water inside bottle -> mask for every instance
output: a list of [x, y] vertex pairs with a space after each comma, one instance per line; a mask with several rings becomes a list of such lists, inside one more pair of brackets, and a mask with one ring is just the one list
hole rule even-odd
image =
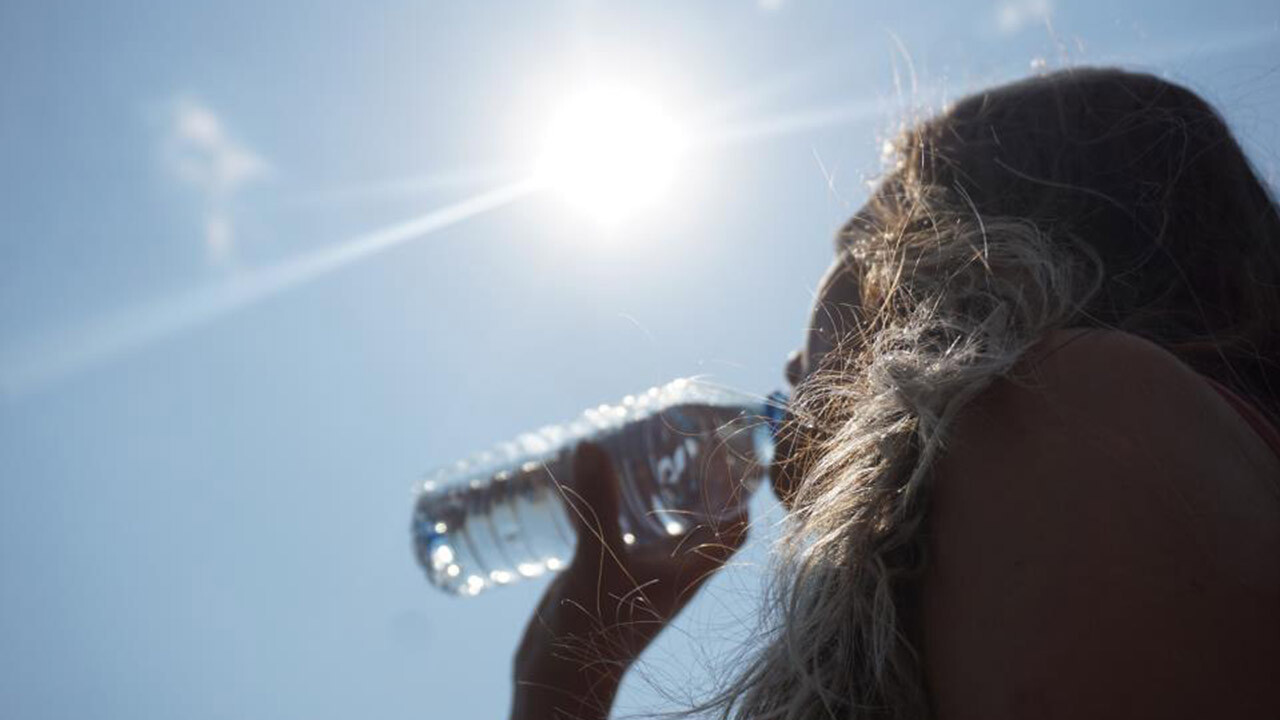
[[761, 418], [738, 407], [706, 405], [680, 405], [666, 409], [633, 428], [610, 437], [602, 443], [613, 461], [620, 483], [622, 511], [619, 516], [624, 542], [640, 551], [653, 546], [660, 552], [670, 551], [663, 547], [665, 538], [683, 535], [699, 523], [725, 522], [741, 512], [749, 495], [758, 485], [772, 459], [772, 445], [769, 430]]
[[[572, 557], [576, 534], [557, 483], [569, 483], [577, 432], [551, 427], [509, 449], [506, 456], [524, 458], [517, 467], [489, 458], [443, 472], [439, 481], [428, 481], [415, 511], [414, 528], [418, 557], [432, 583], [454, 594], [474, 595], [488, 588], [563, 569]], [[744, 511], [748, 496], [762, 480], [772, 459], [772, 437], [762, 417], [738, 405], [684, 404], [668, 407], [635, 421], [627, 421], [627, 401], [619, 408], [601, 407], [600, 412], [617, 416], [613, 431], [593, 435], [609, 455], [620, 484], [620, 525], [624, 542], [635, 552], [670, 552], [672, 545], [696, 525], [728, 521]]]
[[493, 585], [502, 585], [563, 568], [570, 558], [574, 544], [573, 527], [552, 477], [568, 477], [570, 452], [566, 450], [543, 462], [527, 461], [520, 466], [495, 472], [490, 478], [476, 477], [461, 485], [439, 489], [429, 488], [418, 503], [415, 520], [419, 559], [434, 585], [461, 595], [473, 595]]

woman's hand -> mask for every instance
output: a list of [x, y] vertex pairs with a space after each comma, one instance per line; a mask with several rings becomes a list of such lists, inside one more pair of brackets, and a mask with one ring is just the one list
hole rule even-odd
[[515, 657], [515, 686], [512, 720], [531, 718], [606, 718], [624, 672], [668, 622], [685, 606], [705, 580], [721, 567], [745, 541], [747, 524], [744, 506], [741, 515], [718, 522], [714, 528], [704, 524], [664, 545], [638, 553], [628, 550], [618, 525], [619, 507], [618, 480], [607, 454], [597, 445], [583, 442], [576, 451], [572, 482], [561, 488], [578, 533], [577, 549], [571, 565], [551, 583], [530, 621]]

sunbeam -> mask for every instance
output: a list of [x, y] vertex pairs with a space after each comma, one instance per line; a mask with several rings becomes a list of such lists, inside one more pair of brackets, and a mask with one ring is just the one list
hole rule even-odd
[[[725, 122], [724, 117], [780, 94], [806, 75], [792, 73], [734, 96], [727, 102], [703, 108], [701, 117], [714, 123], [683, 136], [667, 121], [664, 110], [654, 109], [610, 87], [603, 104], [598, 95], [560, 120], [559, 135], [553, 132], [536, 179], [525, 179], [489, 190], [397, 225], [379, 229], [271, 267], [244, 272], [223, 283], [191, 291], [176, 298], [131, 308], [75, 329], [0, 348], [0, 393], [12, 395], [30, 391], [123, 355], [329, 273], [361, 259], [501, 207], [543, 188], [574, 196], [590, 213], [603, 214], [619, 209], [613, 205], [656, 197], [675, 173], [675, 157], [687, 150], [690, 154], [736, 147], [892, 116], [906, 106], [944, 96], [931, 86], [921, 86], [908, 97], [851, 98], [830, 104]], [[510, 176], [511, 168], [494, 167], [463, 172], [427, 175], [298, 197], [289, 204], [306, 206], [368, 201], [479, 184]], [[1278, 35], [1273, 26], [1175, 44], [1144, 48], [1124, 61], [1131, 64], [1166, 64], [1175, 60], [1238, 52], [1273, 43]]]
[[201, 288], [175, 298], [157, 301], [110, 316], [75, 330], [44, 339], [0, 357], [0, 393], [15, 395], [29, 392], [124, 355], [175, 334], [206, 323], [375, 254], [509, 204], [539, 189], [533, 181], [524, 180], [468, 198], [405, 222], [357, 236], [327, 248], [264, 269], [248, 271], [218, 285]]
[[443, 191], [472, 190], [476, 188], [508, 181], [519, 175], [512, 167], [495, 165], [491, 166], [363, 183], [356, 185], [318, 190], [287, 198], [284, 203], [289, 206], [309, 209], [372, 203], [390, 200], [417, 198], [424, 195]]

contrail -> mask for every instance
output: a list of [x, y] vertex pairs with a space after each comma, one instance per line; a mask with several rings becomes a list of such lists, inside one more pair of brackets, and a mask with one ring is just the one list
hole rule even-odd
[[380, 229], [271, 267], [246, 272], [223, 283], [199, 289], [177, 297], [126, 310], [70, 332], [44, 338], [22, 349], [0, 355], [0, 392], [11, 395], [29, 392], [172, 335], [208, 322], [253, 303], [329, 273], [357, 261], [511, 203], [539, 189], [535, 181], [525, 180], [486, 192], [396, 225]]

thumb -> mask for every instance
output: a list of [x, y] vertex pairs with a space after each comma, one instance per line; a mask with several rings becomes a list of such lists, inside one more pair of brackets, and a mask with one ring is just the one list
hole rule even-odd
[[585, 440], [577, 446], [574, 455], [572, 478], [568, 487], [563, 488], [569, 511], [577, 536], [577, 557], [598, 558], [600, 550], [606, 549], [615, 554], [624, 552], [621, 530], [619, 526], [619, 481], [611, 459], [601, 446]]

